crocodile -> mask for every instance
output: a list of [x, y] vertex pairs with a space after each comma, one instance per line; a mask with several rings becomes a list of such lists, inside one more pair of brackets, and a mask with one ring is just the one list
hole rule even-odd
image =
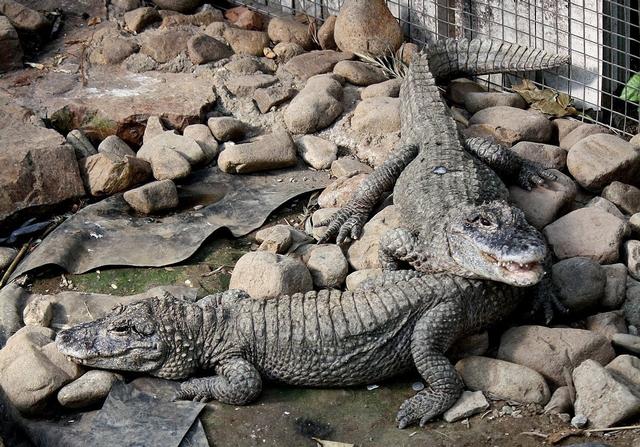
[[517, 289], [481, 284], [477, 281], [449, 274], [426, 274], [412, 270], [390, 272], [374, 284], [354, 291], [322, 290], [264, 300], [251, 298], [243, 292], [233, 290], [208, 296], [194, 303], [168, 295], [148, 299], [118, 307], [105, 317], [60, 331], [55, 339], [58, 349], [71, 360], [87, 367], [136, 372], [173, 380], [188, 379], [199, 372], [214, 371], [214, 376], [191, 378], [181, 383], [177, 398], [205, 401], [214, 399], [231, 405], [245, 405], [258, 398], [265, 380], [310, 387], [340, 387], [376, 383], [415, 367], [430, 386], [404, 402], [398, 412], [397, 421], [400, 428], [416, 422], [423, 424], [449, 408], [457, 399], [462, 383], [444, 354], [446, 347], [461, 333], [473, 332], [510, 312], [517, 301]]
[[[537, 284], [543, 276], [547, 250], [538, 231], [528, 224], [521, 210], [508, 205], [508, 191], [500, 176], [528, 190], [556, 177], [543, 167], [520, 157], [508, 149], [488, 140], [477, 138], [461, 141], [456, 124], [440, 95], [438, 83], [456, 76], [553, 68], [567, 63], [570, 58], [491, 39], [459, 40], [445, 39], [430, 46], [414, 57], [401, 88], [401, 143], [399, 148], [361, 184], [345, 207], [319, 225], [327, 225], [328, 229], [318, 243], [325, 243], [335, 238], [338, 243], [359, 238], [369, 215], [387, 191], [393, 191], [393, 201], [401, 214], [402, 227], [391, 230], [381, 237], [379, 255], [383, 270], [395, 270], [407, 264], [417, 270], [430, 273], [449, 273], [469, 278], [497, 281], [521, 288]], [[553, 302], [545, 301], [545, 313], [549, 316]]]

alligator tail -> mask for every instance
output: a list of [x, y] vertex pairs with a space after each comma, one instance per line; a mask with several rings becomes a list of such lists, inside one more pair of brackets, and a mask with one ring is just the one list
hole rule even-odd
[[496, 73], [528, 71], [550, 69], [570, 63], [570, 57], [545, 52], [544, 50], [528, 48], [514, 43], [491, 39], [454, 39], [450, 38], [438, 41], [425, 49], [431, 71], [438, 80], [450, 79], [455, 76], [466, 75], [479, 75]]

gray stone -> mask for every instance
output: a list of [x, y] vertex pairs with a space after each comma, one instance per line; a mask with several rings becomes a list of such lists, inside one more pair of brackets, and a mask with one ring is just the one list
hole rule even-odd
[[616, 311], [612, 312], [600, 313], [586, 318], [586, 329], [604, 336], [611, 340], [615, 334], [627, 334], [627, 328], [623, 312], [621, 311]]
[[574, 120], [572, 119], [560, 118], [552, 121], [552, 125], [554, 126], [554, 133], [558, 142], [559, 142], [566, 136], [575, 129], [583, 124], [581, 121]]
[[378, 97], [392, 97], [394, 98], [399, 97], [400, 89], [402, 83], [402, 79], [394, 78], [386, 81], [371, 85], [362, 90], [361, 94], [361, 98], [364, 99]]
[[592, 359], [604, 365], [608, 363], [615, 357], [615, 353], [607, 337], [586, 330], [566, 328], [550, 328], [539, 326], [522, 326], [509, 329], [502, 336], [497, 358], [526, 366], [542, 374], [552, 385], [559, 386], [566, 385], [562, 371], [566, 368], [570, 373], [577, 364], [578, 365], [587, 359]]
[[[148, 146], [154, 147], [141, 155], [152, 165], [153, 177], [157, 180], [174, 180], [186, 177], [191, 173], [191, 164], [180, 154], [173, 149], [162, 146]], [[155, 137], [151, 142], [153, 144]], [[141, 156], [139, 150], [138, 155]], [[159, 135], [157, 138], [162, 138]]]
[[184, 127], [183, 136], [194, 140], [200, 147], [205, 155], [205, 157], [202, 161], [203, 165], [209, 163], [215, 159], [219, 152], [219, 146], [210, 129], [207, 125], [201, 124], [195, 124]]
[[301, 158], [309, 165], [315, 169], [320, 170], [330, 168], [337, 157], [338, 148], [336, 144], [330, 141], [311, 135], [305, 135], [297, 140], [296, 143]]
[[94, 155], [98, 152], [93, 145], [81, 130], [75, 129], [68, 133], [66, 139], [67, 143], [71, 145], [74, 149], [76, 156], [78, 160]]
[[313, 49], [314, 43], [309, 28], [308, 24], [303, 23], [289, 17], [275, 17], [270, 20], [267, 31], [270, 39], [275, 43], [286, 42], [290, 42], [295, 43], [307, 50]]
[[570, 151], [576, 143], [592, 135], [601, 134], [611, 134], [610, 130], [602, 126], [594, 124], [580, 124], [575, 126], [573, 130], [564, 136], [560, 136], [560, 148]]
[[627, 267], [630, 275], [637, 280], [640, 280], [640, 241], [636, 240], [630, 240], [625, 242], [624, 247], [624, 253]]
[[5, 269], [9, 267], [17, 255], [17, 250], [13, 248], [7, 247], [0, 247], [0, 272], [4, 271]]
[[130, 188], [141, 183], [145, 182], [151, 178], [152, 173], [151, 166], [146, 161], [139, 158], [128, 156], [122, 157], [109, 153], [102, 152], [80, 160], [80, 171], [84, 181], [86, 189], [94, 196], [110, 195], [119, 192], [125, 191]]
[[593, 360], [585, 360], [573, 371], [573, 379], [576, 392], [575, 410], [577, 414], [585, 414], [593, 428], [606, 428], [640, 413], [640, 399], [624, 384], [616, 379], [611, 372]]
[[606, 282], [604, 294], [601, 304], [605, 309], [614, 310], [620, 309], [626, 297], [627, 279], [627, 269], [624, 264], [618, 263], [619, 264], [606, 265], [602, 266], [606, 276]]
[[614, 181], [603, 189], [602, 193], [602, 197], [610, 201], [629, 214], [634, 214], [640, 212], [640, 189], [634, 186], [615, 181]]
[[626, 354], [618, 356], [605, 367], [616, 379], [625, 383], [636, 390], [640, 390], [640, 359], [635, 356]]
[[380, 276], [384, 272], [379, 267], [374, 269], [368, 269], [358, 270], [351, 273], [346, 277], [346, 285], [347, 289], [352, 291], [362, 287], [363, 284], [368, 283], [374, 280]]
[[451, 81], [447, 87], [447, 95], [451, 101], [457, 104], [464, 104], [467, 94], [474, 93], [486, 92], [486, 89], [482, 86], [475, 82], [466, 78], [459, 78]]
[[121, 139], [115, 135], [110, 135], [103, 140], [98, 147], [98, 153], [107, 153], [112, 154], [119, 157], [123, 157], [128, 156], [135, 157], [136, 153], [132, 150], [128, 144]]
[[172, 131], [166, 131], [144, 143], [137, 154], [138, 157], [151, 163], [155, 175], [154, 158], [154, 154], [165, 149], [172, 150], [181, 156], [189, 163], [193, 166], [206, 163], [211, 160], [210, 154], [207, 154], [195, 140], [187, 136], [179, 135]]
[[372, 168], [366, 164], [359, 161], [353, 158], [347, 157], [341, 157], [333, 162], [331, 165], [331, 172], [334, 177], [350, 177], [359, 174], [368, 174], [374, 171]]
[[634, 234], [639, 235], [640, 235], [640, 213], [635, 213], [637, 214], [632, 215], [630, 219], [629, 220], [629, 224], [631, 229]]
[[134, 209], [140, 213], [145, 214], [149, 214], [175, 208], [179, 205], [179, 200], [176, 186], [172, 180], [162, 180], [149, 183], [138, 188], [125, 192], [123, 196], [124, 200]]
[[608, 200], [602, 197], [596, 196], [587, 203], [585, 207], [593, 207], [601, 209], [613, 215], [622, 220], [625, 218], [624, 214], [619, 210], [617, 206]]
[[527, 367], [501, 360], [486, 357], [474, 356], [460, 360], [455, 366], [467, 388], [474, 390], [480, 390], [497, 399], [527, 403], [535, 403], [543, 406], [549, 401], [550, 391], [543, 377], [536, 371]]
[[0, 16], [0, 73], [16, 69], [22, 68], [23, 51], [18, 34], [7, 18], [3, 16]]
[[324, 223], [341, 208], [320, 208], [314, 212], [312, 216], [313, 232], [313, 237], [318, 240], [324, 235], [328, 227], [329, 226], [324, 225], [320, 225], [320, 223]]
[[[223, 28], [222, 35], [225, 41], [229, 43], [233, 50], [237, 54], [244, 54], [256, 56], [263, 56], [264, 48], [269, 46], [269, 38], [267, 33], [260, 31], [246, 30], [227, 26]], [[215, 23], [210, 25], [205, 31], [206, 34], [216, 37], [217, 32], [213, 32], [213, 28], [220, 28], [219, 24]]]
[[617, 333], [612, 336], [612, 343], [616, 346], [624, 349], [635, 354], [640, 354], [640, 336], [630, 334], [622, 333]]
[[545, 143], [551, 142], [553, 131], [551, 123], [546, 116], [538, 112], [531, 110], [523, 110], [518, 108], [505, 106], [497, 106], [481, 110], [473, 115], [469, 121], [469, 126], [478, 125], [483, 125], [492, 130], [499, 141], [503, 142], [509, 147], [520, 141], [527, 141]]
[[297, 94], [297, 90], [293, 89], [293, 88], [280, 85], [275, 85], [269, 87], [256, 89], [253, 95], [253, 98], [261, 113], [268, 113], [271, 109], [288, 101]]
[[232, 77], [225, 83], [225, 87], [233, 94], [240, 97], [252, 96], [257, 89], [268, 87], [276, 83], [279, 80], [274, 76], [266, 74], [255, 74], [251, 75], [247, 75]]
[[52, 315], [52, 302], [44, 297], [29, 302], [25, 307], [23, 311], [23, 320], [26, 325], [48, 327], [51, 321]]
[[291, 102], [285, 110], [284, 119], [287, 127], [293, 134], [309, 134], [325, 128], [332, 124], [343, 111], [342, 96], [342, 85], [330, 75], [321, 75], [309, 79], [305, 87]]
[[211, 132], [216, 139], [221, 142], [234, 141], [239, 141], [245, 139], [248, 133], [248, 126], [241, 121], [232, 117], [213, 117], [208, 119], [207, 124]]
[[365, 62], [345, 60], [337, 63], [333, 69], [334, 74], [341, 76], [349, 83], [359, 86], [367, 86], [385, 81], [389, 78], [384, 71], [377, 67]]
[[568, 413], [572, 412], [573, 408], [573, 403], [571, 397], [571, 392], [568, 386], [562, 386], [557, 388], [544, 408], [545, 413], [559, 414], [562, 413]]
[[326, 19], [322, 25], [318, 30], [317, 36], [320, 46], [323, 50], [333, 50], [337, 49], [337, 46], [334, 37], [335, 24], [337, 19], [336, 15], [330, 15]]
[[283, 67], [284, 70], [300, 80], [305, 81], [315, 76], [331, 72], [336, 64], [341, 61], [353, 59], [354, 55], [351, 53], [346, 53], [329, 50], [313, 51], [292, 57]]
[[307, 262], [307, 266], [310, 272], [316, 289], [333, 288], [339, 288], [344, 284], [349, 268], [347, 261], [339, 246], [332, 244], [315, 246]]
[[290, 42], [279, 42], [273, 49], [280, 63], [285, 64], [294, 57], [299, 55], [305, 53], [305, 49], [296, 43]]
[[66, 385], [58, 391], [57, 398], [58, 402], [64, 407], [69, 408], [83, 408], [91, 406], [100, 402], [105, 399], [114, 383], [119, 380], [119, 376], [112, 372], [97, 370], [91, 370], [86, 373], [74, 381]]
[[387, 231], [401, 226], [401, 217], [396, 207], [392, 205], [385, 208], [370, 219], [364, 226], [362, 236], [348, 247], [347, 258], [351, 266], [356, 270], [382, 268], [378, 256], [380, 237]]
[[288, 225], [275, 225], [275, 226], [262, 229], [255, 234], [256, 241], [261, 244], [258, 250], [266, 251], [279, 254], [283, 254], [291, 251], [311, 241], [311, 238], [303, 232]]
[[465, 108], [472, 114], [476, 113], [481, 110], [491, 107], [500, 106], [507, 106], [522, 109], [527, 109], [527, 102], [517, 93], [491, 92], [470, 92], [465, 96], [464, 101]]
[[297, 163], [296, 148], [290, 135], [284, 131], [280, 131], [275, 133], [262, 136], [248, 142], [240, 144], [226, 143], [223, 150], [220, 154], [218, 160], [218, 166], [224, 172], [241, 174], [288, 167], [295, 166]]
[[596, 134], [583, 139], [576, 143], [571, 149], [567, 157], [567, 166], [569, 171], [579, 184], [587, 189], [597, 191], [614, 181], [627, 182], [634, 182], [640, 170], [640, 152], [636, 151], [633, 145], [614, 135], [604, 134]]
[[518, 207], [523, 210], [528, 222], [536, 228], [541, 229], [555, 220], [556, 216], [563, 210], [568, 208], [574, 202], [577, 192], [577, 187], [571, 178], [556, 170], [551, 171], [556, 177], [555, 181], [546, 180], [544, 185], [537, 186], [529, 191], [517, 186], [509, 186], [510, 200]]
[[263, 57], [258, 57], [249, 55], [237, 54], [231, 57], [229, 62], [223, 67], [232, 73], [239, 75], [249, 75], [259, 73], [263, 73], [270, 74], [274, 72], [277, 67], [276, 63]]
[[540, 164], [545, 167], [559, 170], [563, 170], [566, 166], [567, 151], [556, 146], [547, 144], [523, 141], [514, 145], [511, 150], [523, 158]]
[[603, 264], [614, 263], [618, 260], [620, 245], [626, 230], [626, 223], [606, 211], [592, 207], [575, 210], [544, 228], [544, 234], [557, 257], [563, 259], [574, 257], [588, 257]]
[[150, 116], [147, 120], [143, 137], [143, 144], [149, 141], [153, 138], [165, 132], [165, 129], [161, 119], [157, 116]]
[[219, 40], [204, 34], [200, 34], [190, 38], [187, 45], [188, 56], [193, 64], [198, 65], [216, 61], [230, 57], [233, 53], [232, 49]]
[[629, 276], [627, 282], [626, 299], [622, 308], [626, 319], [631, 326], [640, 327], [640, 283]]
[[152, 7], [142, 7], [126, 12], [124, 15], [124, 20], [127, 28], [133, 32], [138, 33], [148, 26], [155, 22], [161, 21], [160, 15], [156, 9]]
[[571, 420], [571, 422], [570, 422], [572, 426], [578, 429], [581, 429], [587, 426], [588, 422], [588, 418], [584, 415], [580, 414], [576, 414]]
[[456, 403], [444, 413], [443, 418], [446, 422], [451, 423], [464, 419], [484, 411], [491, 406], [481, 391], [472, 392], [470, 391], [464, 391]]
[[119, 12], [127, 12], [141, 7], [142, 0], [111, 0], [110, 4], [114, 6]]
[[571, 312], [576, 313], [586, 312], [597, 308], [603, 296], [606, 282], [606, 273], [598, 263], [592, 259], [581, 257], [576, 257], [563, 260], [553, 265], [552, 270], [552, 274], [553, 282], [559, 293], [559, 297], [562, 302]]
[[354, 112], [351, 122], [352, 128], [357, 131], [363, 133], [377, 135], [387, 133], [396, 132], [400, 130], [400, 98], [378, 97], [363, 100], [359, 103]]
[[367, 174], [360, 174], [349, 177], [341, 177], [330, 184], [325, 189], [318, 198], [318, 205], [322, 208], [341, 208], [345, 206], [359, 186], [366, 178]]
[[301, 261], [288, 257], [262, 251], [244, 254], [235, 265], [228, 288], [245, 290], [253, 298], [270, 298], [285, 294], [290, 295], [296, 293], [309, 291], [313, 289], [312, 279], [308, 269]]
[[50, 28], [50, 24], [44, 15], [37, 11], [21, 4], [19, 2], [12, 0], [2, 0], [0, 3], [0, 15], [6, 16], [16, 30], [37, 34], [45, 32]]

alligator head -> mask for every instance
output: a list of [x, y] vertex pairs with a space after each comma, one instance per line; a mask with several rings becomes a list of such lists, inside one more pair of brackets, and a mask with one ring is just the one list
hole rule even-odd
[[547, 252], [546, 244], [540, 232], [528, 224], [522, 211], [502, 201], [494, 201], [480, 205], [466, 205], [451, 211], [447, 232], [449, 251], [454, 261], [465, 270], [469, 271], [480, 277], [522, 287], [533, 285], [540, 281], [544, 273], [543, 265]]
[[115, 308], [109, 315], [91, 322], [83, 323], [62, 331], [57, 335], [56, 342], [59, 351], [75, 362], [86, 366], [111, 370], [145, 372], [154, 376], [173, 379], [188, 377], [197, 367], [197, 347], [195, 341], [197, 328], [202, 318], [197, 306], [173, 297], [166, 296], [137, 302]]

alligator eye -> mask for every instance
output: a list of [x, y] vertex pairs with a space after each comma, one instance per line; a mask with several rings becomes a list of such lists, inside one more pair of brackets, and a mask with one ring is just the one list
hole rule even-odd
[[129, 333], [129, 326], [122, 324], [111, 327], [109, 330], [110, 332], [115, 334], [118, 335], [124, 335], [128, 333]]
[[486, 227], [491, 226], [491, 222], [488, 219], [484, 218], [480, 218], [480, 223], [481, 225]]

